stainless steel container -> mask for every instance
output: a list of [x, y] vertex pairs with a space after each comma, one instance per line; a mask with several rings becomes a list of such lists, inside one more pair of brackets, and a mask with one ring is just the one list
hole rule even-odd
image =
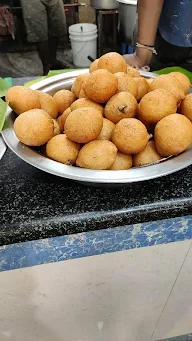
[[134, 33], [134, 31], [136, 27], [136, 21], [137, 14], [136, 16], [137, 10], [137, 0], [118, 0], [119, 4], [119, 17], [120, 25], [119, 27], [121, 40], [128, 44], [132, 44]]
[[118, 7], [118, 2], [115, 0], [91, 0], [90, 2], [92, 7], [96, 9], [105, 9], [103, 10], [117, 9]]
[[[47, 158], [19, 142], [14, 132], [13, 127], [15, 115], [10, 108], [8, 108], [6, 118], [5, 127], [2, 132], [2, 135], [6, 143], [12, 150], [19, 157], [36, 168], [40, 169], [48, 173], [89, 184], [95, 185], [114, 186], [147, 180], [149, 180], [170, 174], [182, 169], [192, 164], [192, 147], [178, 156], [163, 160], [159, 163], [144, 167], [132, 168], [128, 170], [120, 171], [114, 171], [106, 170], [102, 171], [85, 169], [72, 166], [68, 166]], [[31, 86], [32, 90], [40, 90], [47, 93], [53, 94], [62, 89], [70, 89], [77, 76], [81, 74], [88, 73], [88, 69], [84, 70], [79, 70], [72, 72], [66, 73], [45, 79]], [[146, 78], [154, 78], [158, 75], [143, 71], [140, 71], [141, 75]]]

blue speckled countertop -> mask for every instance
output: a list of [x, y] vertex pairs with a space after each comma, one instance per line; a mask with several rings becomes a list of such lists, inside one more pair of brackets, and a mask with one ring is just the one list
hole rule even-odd
[[21, 160], [8, 149], [0, 164], [1, 165], [0, 178], [0, 245], [21, 242], [65, 235], [114, 227], [119, 227], [132, 224], [188, 215], [192, 213], [192, 166], [186, 169], [172, 175], [159, 179], [141, 183], [131, 184], [126, 187], [118, 188], [93, 188], [85, 187], [77, 183], [50, 175], [34, 168]]

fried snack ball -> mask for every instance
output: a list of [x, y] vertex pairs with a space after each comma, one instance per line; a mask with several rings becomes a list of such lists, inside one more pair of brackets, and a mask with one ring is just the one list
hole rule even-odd
[[179, 112], [184, 115], [192, 122], [192, 94], [188, 94], [185, 98], [181, 103], [180, 107]]
[[35, 92], [36, 92], [38, 96], [40, 101], [41, 109], [47, 112], [53, 119], [57, 118], [58, 114], [58, 106], [56, 101], [53, 97], [48, 94], [41, 91], [36, 90]]
[[78, 76], [77, 77], [74, 82], [72, 86], [71, 90], [75, 95], [78, 99], [80, 94], [80, 93], [84, 83], [86, 82], [89, 76], [88, 72], [87, 74], [83, 74]]
[[153, 133], [155, 128], [155, 124], [152, 124], [146, 121], [141, 117], [140, 118], [139, 109], [140, 103], [138, 106], [138, 112], [136, 116], [136, 118], [142, 122], [145, 126], [148, 131], [149, 132]]
[[130, 66], [127, 66], [127, 75], [131, 76], [132, 77], [140, 77], [140, 72], [136, 69]]
[[60, 127], [58, 122], [54, 119], [53, 120], [54, 132], [54, 136], [58, 135], [59, 133], [60, 135]]
[[58, 111], [60, 115], [68, 108], [70, 107], [72, 103], [76, 100], [74, 93], [68, 90], [61, 90], [57, 92], [56, 92], [53, 97], [55, 100], [58, 106]]
[[155, 124], [162, 119], [162, 118], [172, 114], [176, 113], [177, 109], [177, 105], [175, 97], [170, 92], [165, 89], [157, 89], [147, 94], [141, 99], [139, 107], [139, 113], [138, 117], [143, 121], [147, 122], [151, 124]]
[[97, 140], [111, 140], [113, 131], [115, 127], [115, 124], [109, 120], [105, 118], [103, 118], [103, 126], [101, 132], [97, 138]]
[[56, 120], [58, 124], [60, 129], [60, 133], [63, 133], [64, 129], [63, 118], [62, 120], [62, 115], [60, 115]]
[[93, 108], [88, 107], [88, 108], [84, 107], [84, 108], [77, 109], [71, 112], [67, 118], [65, 124], [64, 129], [66, 134], [68, 138], [75, 142], [80, 143], [87, 143], [97, 138], [101, 132], [103, 125], [103, 118], [100, 112], [100, 111], [97, 110]]
[[121, 120], [116, 126], [113, 132], [112, 139], [112, 141], [121, 152], [127, 154], [136, 154], [140, 152], [145, 148], [147, 144], [149, 139], [149, 135], [146, 128], [143, 123], [138, 120], [134, 118], [126, 118], [122, 120]]
[[148, 83], [144, 77], [135, 77], [134, 80], [137, 84], [138, 88], [137, 101], [139, 101], [148, 93], [149, 89], [149, 85]]
[[87, 97], [83, 88], [81, 88], [79, 95], [79, 99], [83, 98], [87, 98]]
[[117, 77], [118, 81], [118, 92], [128, 92], [132, 94], [136, 99], [138, 95], [138, 86], [134, 79], [126, 74], [121, 72], [118, 73], [116, 73], [115, 76]]
[[85, 98], [80, 98], [82, 99], [79, 99], [74, 102], [73, 103], [70, 108], [71, 108], [71, 111], [73, 111], [82, 107], [90, 107], [95, 109], [101, 112], [102, 116], [104, 111], [104, 110], [103, 106], [94, 102], [90, 100]]
[[106, 70], [97, 70], [90, 74], [88, 79], [84, 85], [83, 89], [84, 89], [86, 96], [91, 100], [95, 102], [100, 104], [105, 103], [116, 93], [118, 85], [118, 81], [116, 77], [113, 74]]
[[161, 156], [167, 157], [167, 156], [180, 154], [188, 148], [192, 142], [192, 125], [189, 119], [183, 115], [177, 114], [173, 114], [163, 118], [162, 120], [158, 122], [155, 128], [155, 132], [154, 134], [156, 147], [158, 152]]
[[155, 143], [154, 141], [149, 141], [145, 149], [139, 153], [133, 156], [133, 163], [134, 167], [137, 167], [153, 163], [162, 159], [160, 155], [158, 153], [156, 148]]
[[60, 132], [63, 133], [64, 129], [65, 122], [67, 118], [71, 112], [71, 108], [70, 107], [66, 109], [63, 113], [63, 114], [58, 117], [57, 120], [58, 123], [60, 128]]
[[114, 74], [118, 72], [127, 72], [127, 65], [123, 57], [119, 54], [115, 52], [111, 52], [106, 54], [101, 57], [100, 58], [98, 62], [98, 69], [105, 69]]
[[133, 162], [133, 160], [132, 155], [128, 155], [120, 152], [119, 150], [117, 153], [116, 159], [114, 163], [110, 169], [111, 170], [127, 170], [131, 168], [132, 168]]
[[172, 76], [169, 74], [167, 75], [161, 75], [153, 80], [153, 81], [150, 85], [151, 92], [152, 91], [158, 89], [165, 89], [172, 93], [172, 94], [176, 99], [177, 103], [179, 103], [185, 96], [185, 94], [182, 88], [181, 84], [177, 78]]
[[153, 82], [154, 78], [146, 78], [146, 82], [147, 81], [149, 85]]
[[125, 118], [131, 118], [136, 116], [138, 106], [137, 102], [135, 98], [131, 93], [127, 92], [119, 92], [119, 93], [113, 96], [107, 103], [104, 110], [104, 114], [106, 118], [116, 124], [117, 123], [121, 120]]
[[89, 71], [91, 73], [97, 70], [98, 68], [99, 59], [97, 59], [93, 62], [92, 63], [90, 66]]
[[149, 86], [149, 91], [152, 91], [151, 87], [152, 81], [153, 83], [154, 78], [153, 78], [146, 79], [147, 82]]
[[19, 115], [29, 110], [34, 109], [40, 109], [41, 107], [39, 97], [35, 91], [27, 87], [23, 86], [14, 86], [7, 91], [6, 96], [6, 101], [13, 111], [18, 115]]
[[70, 107], [66, 109], [61, 116], [62, 118], [63, 127], [64, 127], [66, 120], [69, 115], [72, 111]]
[[106, 140], [95, 140], [83, 146], [79, 153], [78, 157], [76, 161], [76, 165], [82, 168], [92, 169], [97, 170], [108, 170], [114, 164], [116, 157], [117, 153], [117, 149], [115, 145], [111, 142]]
[[49, 114], [48, 114], [44, 111], [40, 109], [32, 109], [28, 111], [17, 117], [14, 123], [14, 131], [18, 139], [23, 143], [28, 146], [40, 146], [46, 143], [53, 137], [54, 133], [54, 127], [53, 120]]
[[59, 134], [51, 139], [47, 144], [46, 147], [46, 153], [49, 158], [61, 163], [68, 165], [73, 165], [75, 162], [77, 158], [80, 149], [80, 145], [79, 144], [74, 142], [67, 138], [68, 137], [64, 134]]
[[188, 94], [190, 89], [191, 85], [189, 78], [187, 76], [180, 72], [172, 72], [168, 75], [175, 77], [176, 77], [176, 79], [180, 82], [186, 96]]

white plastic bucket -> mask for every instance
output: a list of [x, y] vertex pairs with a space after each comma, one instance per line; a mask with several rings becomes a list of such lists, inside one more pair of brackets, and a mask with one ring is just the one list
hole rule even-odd
[[69, 36], [71, 43], [73, 58], [73, 64], [78, 67], [89, 67], [91, 63], [88, 59], [87, 57], [89, 56], [96, 60], [97, 56], [97, 26], [93, 24], [88, 24], [84, 23], [86, 24], [76, 24], [69, 27]]

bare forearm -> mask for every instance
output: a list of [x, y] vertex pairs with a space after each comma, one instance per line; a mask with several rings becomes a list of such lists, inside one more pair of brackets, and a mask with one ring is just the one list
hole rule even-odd
[[[137, 42], [143, 45], [154, 46], [158, 25], [164, 2], [164, 0], [138, 0], [138, 31]], [[133, 55], [125, 56], [127, 63], [133, 66], [141, 68], [141, 67], [150, 65], [151, 60], [152, 56], [152, 51], [146, 48], [142, 47], [137, 47], [135, 52]]]
[[159, 21], [163, 6], [164, 0], [138, 0], [138, 39], [137, 39], [139, 43], [147, 45], [154, 45], [156, 35]]

